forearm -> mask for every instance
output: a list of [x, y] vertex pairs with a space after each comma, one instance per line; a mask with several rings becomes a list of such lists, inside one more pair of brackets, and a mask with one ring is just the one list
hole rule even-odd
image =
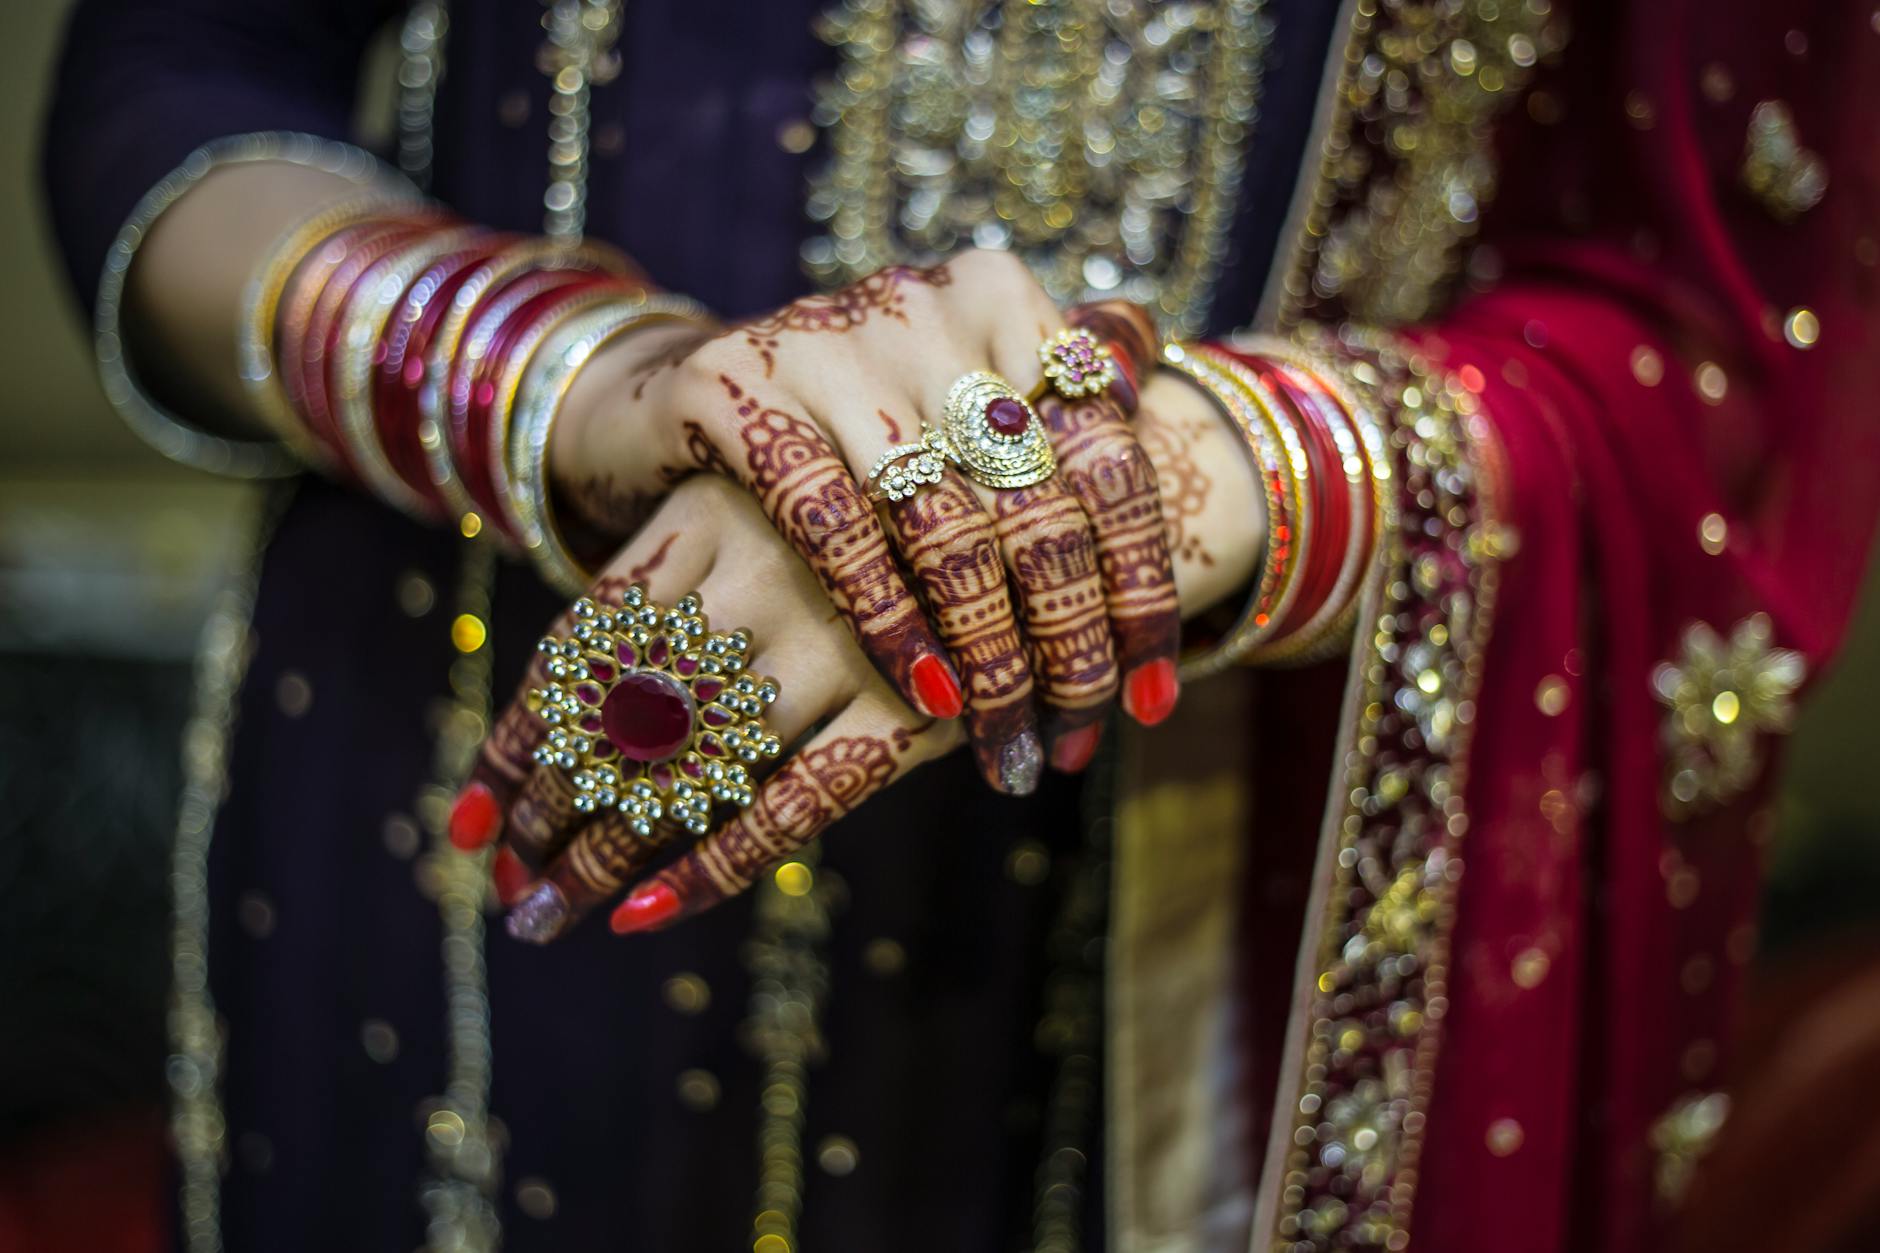
[[1265, 547], [1267, 518], [1249, 458], [1234, 427], [1206, 393], [1179, 375], [1159, 370], [1145, 386], [1137, 430], [1142, 445], [1155, 468], [1179, 600], [1185, 620], [1227, 602], [1250, 584]]
[[217, 168], [160, 215], [139, 250], [127, 278], [124, 308], [125, 348], [151, 392], [206, 426], [242, 439], [263, 439], [269, 434], [252, 389], [243, 385], [237, 366], [247, 285], [285, 234], [298, 222], [326, 207], [360, 196], [358, 183], [327, 171], [281, 162], [261, 162]]

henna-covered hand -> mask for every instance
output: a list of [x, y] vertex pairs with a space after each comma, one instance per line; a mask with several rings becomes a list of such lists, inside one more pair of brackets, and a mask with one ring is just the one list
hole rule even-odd
[[[1026, 391], [1040, 378], [1037, 345], [1063, 324], [1061, 316], [1021, 262], [1004, 253], [971, 251], [933, 268], [892, 267], [832, 294], [810, 297], [709, 338], [643, 341], [636, 335], [600, 352], [576, 380], [550, 446], [551, 474], [567, 512], [606, 535], [629, 535], [645, 496], [663, 493], [677, 477], [702, 471], [727, 477], [753, 493], [778, 531], [817, 574], [831, 603], [892, 687], [917, 710], [942, 720], [966, 712], [983, 774], [997, 788], [1019, 794], [1034, 788], [1043, 759], [1034, 695], [1055, 740], [1052, 757], [1064, 769], [1082, 768], [1118, 687], [1138, 720], [1157, 722], [1175, 697], [1172, 657], [1173, 597], [1155, 511], [1153, 476], [1112, 404], [1101, 429], [1049, 417], [1067, 467], [1064, 479], [999, 493], [957, 478], [880, 512], [863, 495], [861, 480], [880, 452], [934, 424], [954, 379], [991, 366]], [[1164, 680], [1147, 699], [1144, 674]]]
[[[771, 724], [788, 742], [822, 722], [822, 732], [787, 756], [748, 810], [632, 892], [614, 916], [620, 931], [657, 927], [723, 899], [896, 778], [960, 743], [962, 724], [926, 719], [900, 703], [843, 631], [832, 630], [827, 593], [766, 522], [757, 499], [721, 476], [701, 476], [683, 482], [591, 591], [596, 600], [610, 600], [636, 580], [666, 604], [696, 586], [719, 626], [748, 625], [757, 641], [753, 666], [782, 680], [783, 694], [770, 711]], [[452, 837], [466, 849], [487, 844], [509, 807], [512, 827], [493, 867], [500, 899], [514, 906], [510, 928], [525, 939], [548, 939], [637, 881], [670, 851], [668, 830], [637, 836], [616, 816], [585, 820], [565, 802], [566, 784], [538, 773], [531, 755], [545, 728], [519, 695], [496, 720], [469, 787], [452, 814]], [[1258, 491], [1232, 428], [1201, 393], [1166, 371], [1144, 383], [1134, 423], [1168, 497], [1192, 503], [1165, 514], [1183, 608], [1193, 614], [1235, 593], [1248, 579], [1263, 540]], [[1003, 585], [992, 577], [986, 526], [974, 518], [974, 493], [951, 480], [887, 511], [908, 542], [917, 585], [939, 589], [941, 629], [971, 681], [975, 711], [966, 719], [1016, 717], [1013, 706], [1029, 710], [1013, 660], [1014, 636], [997, 603]], [[1083, 580], [1084, 592], [1045, 594], [1059, 613], [1081, 599], [1104, 599], [1092, 555], [1067, 560], [1061, 546], [1034, 541], [1009, 560], [1023, 568], [1019, 589]], [[1195, 535], [1196, 544], [1174, 542], [1174, 520]], [[1012, 513], [1030, 507], [1021, 493], [1007, 493]], [[1032, 673], [1057, 675], [1067, 668], [1052, 659]], [[538, 665], [524, 681], [524, 692], [546, 678]], [[1200, 480], [1186, 466], [1203, 464], [1212, 472]], [[1177, 446], [1184, 457], [1157, 453]]]
[[[696, 589], [716, 629], [746, 628], [754, 640], [750, 668], [776, 679], [781, 693], [766, 714], [769, 726], [790, 747], [781, 766], [761, 784], [753, 803], [682, 859], [671, 871], [688, 911], [743, 889], [764, 866], [781, 858], [914, 766], [950, 750], [964, 739], [959, 723], [934, 720], [910, 710], [872, 668], [845, 631], [829, 619], [827, 593], [769, 525], [755, 498], [721, 478], [701, 476], [678, 486], [640, 537], [619, 553], [588, 594], [596, 603], [617, 605], [629, 584], [643, 582], [651, 599], [667, 605]], [[591, 817], [576, 811], [569, 775], [559, 764], [536, 765], [531, 756], [549, 728], [530, 708], [528, 692], [543, 685], [547, 671], [538, 663], [498, 718], [474, 778], [453, 814], [452, 838], [468, 850], [483, 846], [495, 832], [475, 797], [515, 796], [492, 871], [512, 935], [536, 943], [552, 939], [645, 872], [679, 833], [670, 821], [640, 835], [617, 809]], [[566, 616], [551, 633], [565, 637], [573, 621]], [[819, 724], [823, 729], [799, 747], [794, 743]]]

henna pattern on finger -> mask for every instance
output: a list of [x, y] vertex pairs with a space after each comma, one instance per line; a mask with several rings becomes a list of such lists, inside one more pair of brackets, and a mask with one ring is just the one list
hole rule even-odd
[[556, 766], [537, 766], [510, 809], [505, 831], [505, 842], [528, 869], [537, 869], [551, 857], [578, 817], [574, 804], [576, 790], [567, 772]]
[[[480, 783], [489, 788], [501, 809], [510, 810], [518, 791], [537, 768], [532, 754], [545, 737], [547, 729], [533, 709], [529, 693], [547, 684], [546, 657], [534, 652], [512, 699], [495, 718], [479, 750], [468, 783]], [[611, 574], [598, 579], [587, 594], [592, 600], [617, 602], [632, 580]], [[573, 627], [574, 619], [571, 608], [555, 620], [546, 634], [565, 635]]]
[[948, 266], [944, 264], [923, 268], [902, 265], [885, 268], [839, 290], [798, 300], [772, 313], [731, 328], [764, 360], [766, 379], [772, 375], [781, 338], [787, 334], [847, 333], [879, 315], [907, 322], [905, 287], [917, 284], [943, 288], [952, 282]]
[[1179, 638], [1179, 609], [1155, 469], [1112, 402], [1101, 397], [1073, 403], [1046, 396], [1037, 409], [1051, 433], [1059, 462], [1059, 478], [1090, 518], [1120, 660], [1127, 670], [1151, 658], [1174, 656]]
[[1052, 481], [1031, 487], [996, 493], [993, 512], [995, 528], [1016, 586], [1025, 634], [1032, 651], [1035, 682], [1043, 703], [1056, 709], [1065, 725], [1079, 725], [1100, 718], [1119, 683], [1098, 562], [1087, 519], [1075, 499]]
[[967, 728], [983, 774], [1001, 789], [1023, 791], [1028, 780], [1005, 777], [1007, 746], [1035, 729], [1031, 703], [1033, 681], [1016, 622], [995, 530], [968, 484], [951, 470], [938, 483], [886, 507], [903, 560], [965, 683]]
[[556, 857], [535, 887], [510, 912], [506, 925], [512, 938], [542, 945], [558, 937], [603, 901], [613, 896], [645, 867], [678, 830], [669, 824], [657, 829], [652, 837], [640, 836], [632, 830], [626, 817], [615, 810], [597, 816], [577, 833], [560, 856]]
[[863, 735], [843, 736], [810, 747], [784, 765], [765, 783], [752, 805], [660, 875], [682, 896], [688, 909], [697, 909], [745, 890], [764, 869], [794, 852], [898, 776], [918, 730], [898, 727], [886, 736]]
[[625, 577], [633, 583], [644, 583], [651, 574], [663, 565], [672, 546], [680, 536], [676, 531], [666, 535], [652, 554], [629, 569]]
[[1168, 548], [1173, 558], [1211, 568], [1216, 562], [1200, 532], [1191, 525], [1204, 514], [1214, 483], [1196, 460], [1192, 450], [1208, 435], [1208, 421], [1200, 418], [1182, 422], [1160, 420], [1135, 427], [1136, 435], [1156, 472]]
[[846, 466], [817, 426], [787, 411], [766, 405], [728, 376], [719, 380], [734, 408], [734, 427], [741, 449], [732, 454], [700, 423], [686, 423], [688, 453], [698, 466], [723, 474], [753, 493], [778, 531], [815, 571], [828, 597], [870, 658], [902, 694], [916, 700], [915, 665], [928, 656], [939, 658], [945, 670], [945, 651], [903, 583], [874, 510]]
[[1073, 306], [1065, 315], [1070, 325], [1088, 330], [1109, 347], [1118, 367], [1119, 376], [1110, 387], [1111, 397], [1126, 415], [1136, 411], [1142, 387], [1158, 363], [1160, 342], [1154, 319], [1143, 306], [1128, 301], [1108, 300]]

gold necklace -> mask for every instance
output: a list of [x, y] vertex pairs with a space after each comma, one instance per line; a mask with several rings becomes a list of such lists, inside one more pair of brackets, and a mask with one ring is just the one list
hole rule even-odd
[[839, 73], [819, 90], [815, 115], [828, 133], [832, 160], [813, 178], [808, 210], [826, 229], [804, 246], [804, 264], [825, 286], [851, 281], [891, 263], [930, 260], [967, 246], [1011, 248], [1025, 258], [1058, 301], [1121, 297], [1148, 305], [1176, 334], [1197, 334], [1205, 319], [1225, 253], [1257, 111], [1261, 70], [1271, 31], [1260, 0], [1004, 0], [992, 4], [943, 0], [842, 0], [821, 22], [821, 35], [842, 48]]

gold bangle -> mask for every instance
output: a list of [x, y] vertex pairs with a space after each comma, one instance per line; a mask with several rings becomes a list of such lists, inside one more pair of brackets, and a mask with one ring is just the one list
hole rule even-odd
[[631, 264], [615, 249], [589, 241], [573, 245], [545, 239], [528, 239], [500, 252], [479, 266], [458, 288], [428, 347], [419, 399], [420, 420], [419, 439], [427, 459], [432, 482], [462, 525], [480, 526], [479, 509], [459, 479], [446, 432], [446, 388], [463, 339], [484, 297], [528, 269], [592, 268], [620, 274], [631, 273]]
[[1233, 347], [1265, 357], [1298, 387], [1330, 403], [1340, 421], [1326, 424], [1336, 446], [1349, 490], [1352, 515], [1346, 550], [1333, 586], [1319, 612], [1293, 634], [1248, 656], [1247, 661], [1264, 665], [1306, 665], [1336, 654], [1348, 644], [1364, 576], [1381, 550], [1391, 465], [1376, 405], [1356, 379], [1347, 378], [1335, 363], [1289, 340], [1267, 335], [1236, 336]]
[[372, 398], [373, 353], [412, 279], [437, 260], [485, 233], [476, 227], [444, 228], [395, 249], [373, 263], [358, 280], [340, 321], [337, 358], [329, 364], [334, 424], [364, 485], [381, 499], [422, 522], [434, 520], [437, 511], [396, 472], [385, 452], [378, 428], [378, 416]]
[[535, 354], [517, 383], [507, 459], [524, 546], [546, 582], [562, 591], [579, 592], [593, 580], [567, 546], [555, 521], [547, 468], [549, 442], [567, 394], [582, 368], [599, 348], [625, 334], [655, 322], [684, 322], [707, 328], [713, 324], [706, 310], [696, 302], [681, 296], [654, 294], [588, 310], [561, 323]]
[[317, 211], [283, 234], [246, 284], [237, 350], [239, 376], [249, 392], [263, 421], [301, 460], [318, 468], [331, 469], [333, 459], [296, 417], [274, 365], [275, 324], [285, 289], [303, 261], [334, 233], [401, 208], [401, 202], [381, 196], [361, 196]]
[[1278, 586], [1270, 605], [1255, 612], [1243, 632], [1231, 633], [1221, 644], [1235, 665], [1247, 662], [1264, 644], [1286, 626], [1301, 590], [1300, 572], [1306, 569], [1316, 540], [1310, 522], [1313, 485], [1308, 454], [1289, 407], [1279, 400], [1255, 371], [1231, 355], [1207, 344], [1190, 345], [1189, 356], [1199, 355], [1223, 369], [1234, 385], [1246, 392], [1278, 443], [1288, 479], [1286, 497], [1290, 512], [1285, 559]]
[[1279, 418], [1276, 407], [1251, 372], [1230, 358], [1178, 343], [1164, 345], [1161, 363], [1188, 376], [1228, 415], [1241, 437], [1264, 493], [1267, 510], [1266, 546], [1261, 571], [1235, 623], [1215, 645], [1182, 658], [1183, 678], [1202, 678], [1234, 666], [1271, 633], [1298, 590], [1293, 574], [1299, 568], [1302, 536], [1298, 525], [1306, 482], [1301, 472], [1305, 457], [1296, 432]]

